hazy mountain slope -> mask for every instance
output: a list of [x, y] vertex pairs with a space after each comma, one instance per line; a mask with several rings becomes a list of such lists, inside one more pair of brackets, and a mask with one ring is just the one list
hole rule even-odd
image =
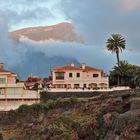
[[75, 62], [73, 63], [78, 64], [80, 63], [74, 58], [59, 56], [55, 56], [49, 57], [44, 54], [45, 53], [38, 52], [34, 52], [33, 54], [29, 52], [27, 59], [26, 59], [21, 63], [17, 66], [10, 68], [11, 70], [15, 72], [19, 75], [21, 79], [26, 79], [30, 74], [31, 76], [31, 74], [35, 76], [46, 77], [50, 75], [51, 75], [50, 70], [52, 68], [60, 66], [67, 64], [71, 62]]
[[82, 37], [76, 33], [76, 31], [74, 27], [73, 28], [72, 24], [68, 23], [61, 23], [54, 25], [50, 26], [46, 26], [34, 27], [26, 28], [18, 30], [11, 32], [10, 31], [10, 36], [13, 40], [18, 41], [20, 41], [21, 37], [27, 37], [29, 39], [36, 41], [41, 41], [54, 40], [66, 42], [77, 42], [82, 43], [83, 41]]

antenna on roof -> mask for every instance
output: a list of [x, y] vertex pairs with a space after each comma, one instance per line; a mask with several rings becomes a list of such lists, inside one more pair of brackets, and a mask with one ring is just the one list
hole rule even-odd
[[0, 63], [0, 69], [2, 69], [3, 71], [4, 67], [4, 63]]
[[50, 72], [51, 76], [52, 74], [52, 69], [51, 71], [52, 68], [50, 63], [50, 70], [49, 68]]
[[74, 67], [74, 62], [71, 62], [70, 66]]

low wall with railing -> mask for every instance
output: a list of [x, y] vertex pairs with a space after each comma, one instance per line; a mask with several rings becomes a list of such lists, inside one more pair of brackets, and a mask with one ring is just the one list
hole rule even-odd
[[13, 93], [14, 92], [10, 93], [4, 93], [0, 94], [0, 111], [8, 111], [12, 109], [12, 110], [17, 109], [20, 105], [25, 104], [30, 105], [34, 103], [36, 103], [40, 101], [40, 97], [39, 92], [35, 91], [28, 90], [24, 90], [20, 93], [15, 93], [17, 92]]

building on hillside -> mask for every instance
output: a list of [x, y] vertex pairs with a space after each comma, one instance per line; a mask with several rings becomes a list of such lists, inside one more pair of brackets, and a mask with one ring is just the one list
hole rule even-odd
[[103, 70], [95, 68], [88, 66], [84, 63], [79, 67], [75, 66], [74, 63], [69, 64], [71, 65], [64, 66], [57, 68], [53, 68], [52, 71], [52, 83], [54, 88], [78, 88], [99, 89], [107, 89], [109, 86], [109, 79], [107, 75], [103, 72]]
[[33, 91], [25, 90], [24, 87], [24, 82], [17, 82], [18, 75], [15, 73], [8, 71], [4, 69], [4, 64], [2, 63], [0, 63], [0, 111], [7, 111], [11, 109], [16, 109], [22, 104], [31, 104], [39, 101], [39, 93], [37, 91]]
[[24, 81], [25, 87], [26, 89], [31, 90], [36, 90], [44, 88], [43, 87], [43, 82], [42, 78], [41, 78], [37, 76], [29, 76], [25, 82]]
[[15, 92], [15, 90], [18, 90], [19, 93], [19, 90], [23, 90], [21, 88], [21, 86], [17, 86], [16, 81], [18, 77], [16, 73], [11, 72], [4, 69], [4, 64], [2, 63], [0, 63], [0, 94], [3, 94], [4, 92], [9, 93]]
[[50, 76], [48, 77], [43, 79], [43, 83], [46, 88], [50, 88], [50, 85], [52, 85], [52, 76]]

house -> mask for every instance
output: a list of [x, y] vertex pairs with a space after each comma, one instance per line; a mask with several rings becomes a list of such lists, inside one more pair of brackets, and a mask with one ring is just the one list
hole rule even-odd
[[14, 73], [6, 70], [4, 68], [4, 63], [0, 63], [0, 86], [4, 85], [2, 86], [7, 85], [12, 85], [16, 83], [16, 80], [18, 76], [16, 76], [18, 75]]
[[29, 76], [25, 82], [24, 82], [26, 89], [31, 90], [38, 90], [39, 88], [43, 88], [42, 85], [43, 85], [43, 81], [40, 77], [36, 76]]
[[88, 66], [84, 63], [79, 66], [79, 67], [74, 65], [74, 63], [70, 63], [72, 64], [64, 66], [57, 68], [53, 68], [52, 71], [52, 83], [54, 88], [83, 88], [94, 89], [107, 89], [109, 86], [109, 80], [108, 75], [107, 77], [103, 71], [103, 70], [95, 68]]
[[0, 63], [0, 111], [9, 111], [11, 109], [16, 109], [22, 104], [32, 104], [38, 102], [40, 97], [39, 98], [39, 93], [37, 91], [33, 91], [25, 90], [24, 87], [25, 87], [24, 82], [17, 82], [18, 75], [17, 74], [10, 71], [5, 70], [4, 65], [3, 63]]
[[16, 73], [15, 73], [8, 71], [4, 69], [4, 64], [2, 63], [0, 63], [0, 94], [3, 94], [4, 92], [9, 93], [11, 93], [15, 91], [15, 87], [17, 87], [16, 91], [17, 90], [22, 90], [20, 85], [18, 88], [16, 83], [18, 76]]

